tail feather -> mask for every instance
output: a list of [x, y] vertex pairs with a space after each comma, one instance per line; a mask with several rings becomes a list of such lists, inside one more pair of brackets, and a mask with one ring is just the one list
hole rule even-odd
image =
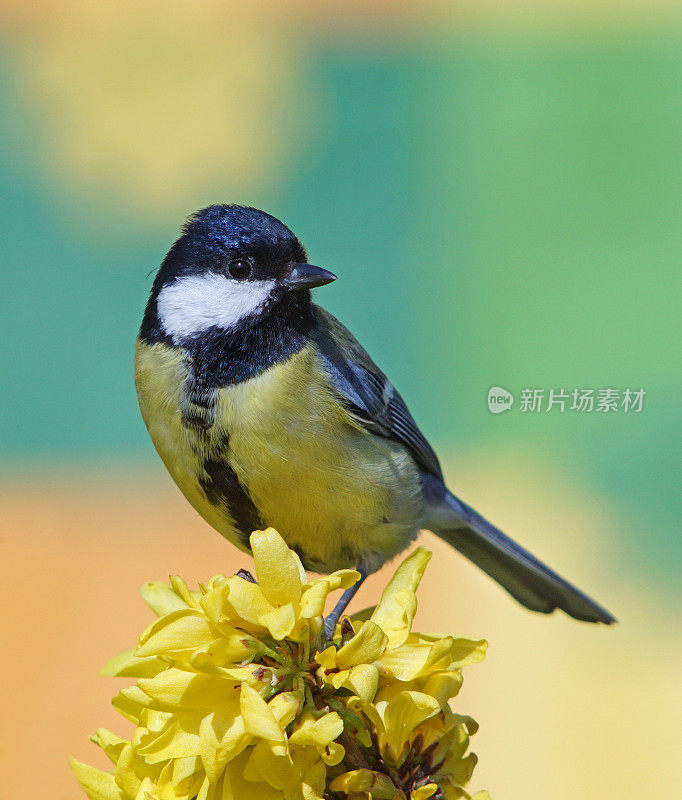
[[507, 592], [529, 609], [543, 613], [549, 613], [558, 608], [576, 619], [590, 622], [611, 624], [617, 621], [608, 611], [556, 573], [482, 517], [475, 511], [446, 490], [443, 501], [450, 513], [435, 512], [439, 522], [431, 529], [500, 584]]

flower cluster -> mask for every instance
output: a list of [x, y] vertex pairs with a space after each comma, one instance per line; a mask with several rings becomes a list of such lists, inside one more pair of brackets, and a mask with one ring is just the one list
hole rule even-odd
[[73, 770], [90, 800], [413, 800], [470, 798], [465, 788], [477, 759], [466, 750], [477, 723], [452, 711], [449, 704], [462, 684], [462, 667], [483, 660], [486, 642], [469, 638], [418, 634], [410, 630], [417, 606], [415, 592], [431, 554], [420, 547], [402, 562], [373, 611], [342, 619], [331, 642], [324, 639], [323, 612], [329, 592], [351, 587], [360, 576], [353, 570], [343, 570], [308, 582], [298, 557], [272, 528], [251, 535], [257, 582], [245, 571], [231, 577], [217, 576], [194, 592], [177, 576], [168, 584], [150, 583], [142, 587], [143, 597], [159, 618], [144, 631], [136, 648], [110, 660], [103, 674], [138, 679], [113, 699], [114, 708], [136, 726], [130, 742], [102, 728], [93, 737], [115, 766], [107, 773], [73, 760]]

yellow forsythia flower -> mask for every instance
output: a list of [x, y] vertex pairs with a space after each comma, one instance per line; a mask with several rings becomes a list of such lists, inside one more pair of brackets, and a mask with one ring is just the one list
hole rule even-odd
[[299, 558], [273, 529], [254, 532], [250, 538], [258, 582], [244, 571], [233, 577], [217, 576], [194, 592], [177, 576], [169, 584], [150, 583], [142, 587], [143, 597], [159, 618], [142, 633], [137, 647], [110, 660], [103, 674], [138, 679], [114, 698], [113, 706], [136, 727], [129, 742], [102, 728], [93, 737], [115, 766], [107, 773], [72, 760], [74, 771], [90, 800], [302, 800], [468, 798], [465, 788], [477, 759], [466, 750], [477, 723], [452, 711], [448, 702], [460, 690], [463, 666], [483, 660], [486, 643], [469, 638], [418, 634], [410, 630], [416, 609], [415, 593], [431, 554], [419, 547], [398, 568], [368, 620], [343, 618], [331, 642], [324, 640], [322, 615], [329, 592], [350, 587], [360, 577], [355, 570], [343, 570], [308, 582]]

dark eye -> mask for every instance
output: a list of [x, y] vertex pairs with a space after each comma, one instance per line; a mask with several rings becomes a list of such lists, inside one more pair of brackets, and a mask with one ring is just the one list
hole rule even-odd
[[251, 274], [252, 266], [248, 260], [242, 259], [235, 259], [230, 261], [229, 260], [227, 267], [230, 274], [234, 279], [241, 280], [246, 278]]

